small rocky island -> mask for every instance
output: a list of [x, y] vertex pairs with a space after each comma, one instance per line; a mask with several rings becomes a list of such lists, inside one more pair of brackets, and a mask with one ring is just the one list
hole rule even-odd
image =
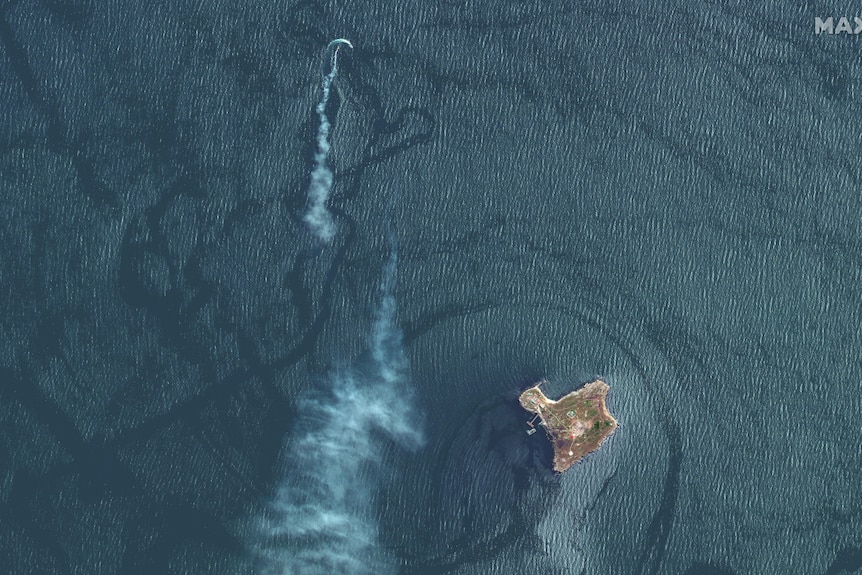
[[563, 472], [590, 452], [597, 450], [600, 446], [617, 428], [617, 422], [607, 410], [606, 397], [610, 388], [604, 381], [598, 380], [593, 381], [555, 401], [548, 399], [539, 388], [545, 381], [543, 380], [522, 393], [519, 398], [521, 406], [529, 412], [536, 414], [532, 421], [528, 422], [528, 434], [534, 433], [536, 420], [543, 426], [554, 448], [553, 468], [557, 472]]

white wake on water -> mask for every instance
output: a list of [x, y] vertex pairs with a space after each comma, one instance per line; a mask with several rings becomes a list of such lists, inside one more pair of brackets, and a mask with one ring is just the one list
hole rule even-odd
[[310, 226], [312, 231], [320, 240], [328, 243], [334, 235], [336, 230], [334, 220], [326, 205], [333, 185], [333, 174], [328, 166], [327, 161], [331, 146], [329, 142], [329, 135], [331, 127], [326, 111], [332, 84], [337, 74], [337, 57], [342, 43], [352, 47], [346, 40], [338, 39], [329, 44], [328, 50], [334, 46], [331, 71], [323, 78], [322, 97], [316, 108], [319, 119], [319, 124], [317, 136], [317, 148], [315, 153], [308, 195], [308, 209], [303, 220]]
[[406, 449], [416, 450], [424, 444], [420, 418], [414, 408], [409, 381], [409, 367], [400, 330], [395, 322], [396, 309], [395, 286], [397, 254], [394, 247], [382, 273], [379, 306], [376, 311], [369, 339], [369, 357], [328, 377], [329, 394], [300, 401], [298, 419], [293, 438], [289, 440], [285, 461], [286, 474], [263, 523], [264, 546], [259, 549], [264, 575], [383, 574], [388, 571], [386, 558], [379, 547], [373, 499], [382, 458], [380, 454], [388, 440]]

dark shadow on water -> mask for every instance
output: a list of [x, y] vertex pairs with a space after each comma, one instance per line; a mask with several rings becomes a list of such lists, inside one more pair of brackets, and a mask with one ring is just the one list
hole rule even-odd
[[529, 460], [536, 473], [545, 480], [552, 478], [556, 475], [553, 471], [553, 466], [554, 452], [552, 444], [543, 428], [537, 424], [535, 428], [536, 432], [531, 435], [527, 435], [528, 426], [526, 422], [532, 419], [532, 415], [525, 411], [516, 400], [511, 403], [513, 408], [520, 417], [519, 426], [523, 429], [525, 445], [528, 450], [530, 455]]
[[856, 548], [847, 548], [837, 553], [836, 557], [823, 575], [833, 575], [857, 573], [862, 569], [862, 549]]

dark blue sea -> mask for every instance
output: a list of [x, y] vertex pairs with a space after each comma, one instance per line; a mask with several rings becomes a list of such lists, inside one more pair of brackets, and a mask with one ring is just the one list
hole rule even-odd
[[[853, 3], [418, 0], [403, 2], [2, 0], [0, 15], [0, 572], [15, 575], [444, 575], [832, 575], [862, 573], [862, 137], [862, 34], [815, 34], [815, 18], [859, 16]], [[548, 396], [560, 396], [597, 377], [610, 384], [609, 407], [621, 426], [601, 448], [562, 475], [551, 472], [551, 447], [541, 433], [529, 436], [517, 395], [543, 377]]]

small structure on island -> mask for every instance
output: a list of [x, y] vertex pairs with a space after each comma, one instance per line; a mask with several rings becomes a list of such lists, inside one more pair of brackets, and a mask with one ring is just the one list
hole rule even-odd
[[544, 380], [522, 393], [519, 398], [520, 405], [530, 413], [534, 413], [539, 417], [554, 448], [553, 470], [561, 473], [588, 454], [598, 449], [617, 427], [617, 422], [607, 409], [606, 398], [610, 388], [604, 381], [598, 380], [593, 381], [555, 401], [548, 399], [539, 388]]

